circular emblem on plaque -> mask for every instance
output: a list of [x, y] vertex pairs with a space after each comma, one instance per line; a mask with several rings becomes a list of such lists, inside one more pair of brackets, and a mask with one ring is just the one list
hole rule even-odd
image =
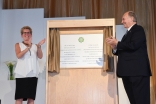
[[79, 37], [78, 41], [81, 43], [84, 42], [84, 38], [83, 37]]

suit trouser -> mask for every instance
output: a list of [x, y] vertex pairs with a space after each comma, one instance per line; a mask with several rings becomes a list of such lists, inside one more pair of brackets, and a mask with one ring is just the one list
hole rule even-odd
[[122, 77], [123, 82], [126, 92], [131, 104], [150, 104], [150, 76], [145, 76], [133, 77], [129, 77], [125, 76], [127, 77]]

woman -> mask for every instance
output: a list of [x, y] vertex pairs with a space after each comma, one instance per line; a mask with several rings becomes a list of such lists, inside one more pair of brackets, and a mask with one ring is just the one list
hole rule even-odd
[[22, 104], [22, 102], [27, 100], [28, 104], [34, 104], [34, 102], [36, 95], [37, 82], [38, 78], [37, 79], [39, 72], [38, 58], [42, 59], [43, 55], [41, 48], [41, 45], [45, 43], [45, 39], [41, 40], [38, 44], [33, 44], [32, 41], [32, 30], [29, 26], [25, 26], [21, 28], [21, 36], [23, 40], [21, 43], [16, 43], [15, 45], [15, 49], [16, 55], [18, 59], [17, 64], [15, 70], [16, 85], [15, 98], [16, 101], [15, 104]]

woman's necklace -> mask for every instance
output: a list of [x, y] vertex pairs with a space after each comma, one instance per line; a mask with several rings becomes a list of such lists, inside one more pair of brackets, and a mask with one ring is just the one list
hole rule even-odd
[[22, 43], [26, 46], [28, 47], [28, 51], [29, 51], [31, 57], [31, 50], [30, 52], [31, 45], [29, 48], [29, 45], [25, 43], [24, 44], [24, 40]]
[[22, 43], [28, 47], [29, 47], [29, 44], [26, 44], [23, 40]]

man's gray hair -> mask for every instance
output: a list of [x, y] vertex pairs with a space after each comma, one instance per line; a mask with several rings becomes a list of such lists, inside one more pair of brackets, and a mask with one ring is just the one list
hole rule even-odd
[[128, 15], [131, 17], [133, 17], [133, 22], [137, 22], [137, 18], [136, 14], [132, 11], [128, 11]]

